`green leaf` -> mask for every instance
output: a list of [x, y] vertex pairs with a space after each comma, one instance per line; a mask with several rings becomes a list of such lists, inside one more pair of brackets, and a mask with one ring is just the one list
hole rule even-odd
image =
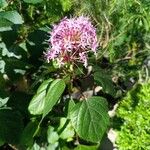
[[6, 0], [0, 0], [0, 9], [8, 6], [8, 4]]
[[71, 99], [70, 101], [69, 99], [68, 108], [68, 116], [69, 114], [75, 105], [75, 102]]
[[[5, 106], [9, 98], [7, 93], [6, 92], [6, 91], [0, 89], [0, 107], [1, 107]], [[0, 81], [1, 81], [1, 80], [0, 79]]]
[[58, 142], [57, 142], [53, 144], [49, 144], [46, 149], [47, 150], [56, 150], [59, 144]]
[[111, 79], [109, 75], [107, 75], [107, 74], [103, 69], [97, 68], [99, 69], [95, 71], [94, 75], [94, 79], [97, 84], [102, 87], [102, 90], [108, 94], [113, 95], [111, 96], [115, 96], [116, 91], [115, 90], [114, 86]]
[[60, 0], [63, 10], [64, 12], [65, 10], [65, 12], [70, 10], [72, 5], [72, 4], [71, 0]]
[[122, 45], [126, 38], [127, 38], [126, 35], [127, 34], [124, 34], [115, 39], [114, 44], [113, 42], [114, 46], [118, 46]]
[[24, 2], [34, 4], [40, 3], [44, 0], [23, 0]]
[[22, 18], [17, 11], [8, 11], [6, 12], [0, 12], [0, 19], [7, 19], [5, 20], [9, 21], [14, 24], [22, 24], [24, 22]]
[[5, 143], [6, 142], [0, 139], [0, 146], [4, 145]]
[[[13, 57], [14, 56], [15, 58], [15, 55], [13, 54], [14, 53], [7, 49], [7, 47], [8, 45], [3, 42], [0, 42], [0, 51], [2, 52], [0, 52], [2, 56], [6, 56], [7, 55], [9, 57]], [[11, 42], [12, 40], [12, 35], [7, 34], [9, 38], [11, 35]], [[7, 43], [9, 41], [7, 37]], [[0, 29], [2, 32], [1, 28]]]
[[65, 82], [61, 79], [57, 79], [53, 81], [48, 90], [45, 100], [44, 108], [43, 113], [43, 118], [51, 111], [53, 107], [57, 102], [64, 91], [65, 87]]
[[5, 18], [1, 18], [0, 16], [1, 23], [0, 21], [0, 30], [1, 32], [6, 31], [12, 30], [11, 26], [15, 23], [10, 22], [12, 21], [6, 20]]
[[4, 73], [5, 71], [5, 61], [1, 60], [0, 61], [0, 73]]
[[73, 150], [97, 150], [97, 146], [89, 146], [83, 145], [79, 145]]
[[105, 133], [109, 123], [109, 117], [107, 112], [108, 108], [107, 107], [107, 103], [105, 99], [101, 97], [97, 97], [96, 96], [92, 97], [79, 103], [77, 103], [70, 113], [70, 116], [71, 122], [75, 130], [79, 136], [85, 140], [93, 142], [99, 142], [102, 138], [104, 133]]
[[35, 142], [33, 146], [32, 147], [27, 149], [28, 150], [41, 150], [41, 147]]
[[40, 86], [37, 91], [37, 92], [32, 99], [29, 105], [28, 109], [31, 114], [35, 115], [39, 115], [43, 113], [43, 112], [45, 101], [47, 89], [49, 84], [51, 83], [52, 79], [51, 79], [44, 81]]
[[29, 122], [28, 124], [23, 131], [21, 138], [21, 144], [28, 146], [31, 146], [33, 143], [33, 136], [37, 128], [38, 124], [37, 122], [31, 122], [33, 121]]
[[53, 144], [57, 143], [59, 138], [58, 134], [55, 130], [54, 132], [54, 127], [50, 126], [49, 125], [47, 132], [47, 137], [48, 143]]
[[60, 121], [60, 126], [58, 127], [58, 131], [60, 135], [59, 135], [61, 139], [67, 140], [68, 141], [72, 141], [75, 133], [74, 130], [74, 129], [71, 124], [72, 123], [68, 122], [67, 118], [61, 118]]
[[1, 109], [0, 112], [0, 141], [5, 141], [5, 143], [16, 144], [19, 142], [23, 127], [22, 115], [21, 117], [20, 113], [7, 109]]
[[0, 31], [4, 31], [11, 30], [11, 26], [14, 24], [22, 24], [24, 22], [22, 18], [17, 11], [9, 11], [5, 12], [0, 12], [0, 21], [1, 19], [0, 24]]

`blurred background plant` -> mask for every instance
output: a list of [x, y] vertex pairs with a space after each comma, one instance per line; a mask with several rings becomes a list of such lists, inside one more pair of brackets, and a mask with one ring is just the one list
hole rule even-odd
[[115, 79], [121, 79], [119, 80], [114, 80], [119, 82], [126, 81], [125, 85], [127, 89], [126, 83], [130, 82], [131, 78], [136, 81], [138, 80], [138, 74], [139, 70], [141, 70], [143, 65], [149, 65], [150, 47], [149, 47], [150, 25], [150, 20], [149, 16], [150, 12], [150, 7], [149, 9], [150, 2], [147, 0], [144, 1], [140, 0], [112, 0], [108, 1], [98, 0], [93, 1], [91, 0], [83, 0], [81, 1], [75, 1], [75, 4], [78, 5], [77, 9], [75, 10], [75, 14], [79, 15], [83, 13], [88, 15], [92, 17], [96, 24], [98, 31], [100, 44], [100, 48], [98, 56], [98, 62], [107, 69], [111, 69], [112, 74]]
[[[54, 23], [56, 23], [65, 16], [77, 16], [84, 15], [89, 16], [95, 25], [98, 33], [100, 46], [99, 47], [97, 59], [90, 57], [89, 65], [94, 65], [93, 68], [99, 73], [95, 73], [94, 78], [104, 89], [99, 94], [107, 98], [110, 108], [122, 98], [139, 81], [141, 76], [145, 76], [145, 70], [147, 70], [146, 76], [149, 76], [150, 66], [150, 4], [149, 0], [76, 0], [0, 0], [0, 122], [4, 122], [0, 124], [0, 135], [4, 135], [0, 137], [0, 145], [6, 143], [10, 143], [9, 147], [13, 145], [19, 145], [21, 135], [24, 128], [28, 123], [28, 128], [25, 130], [29, 130], [37, 124], [35, 117], [30, 115], [27, 108], [32, 97], [35, 94], [38, 87], [44, 80], [57, 75], [57, 68], [51, 64], [47, 64], [43, 58], [43, 53], [48, 47], [45, 41], [49, 39], [49, 32], [50, 32]], [[123, 117], [125, 121], [132, 118], [133, 122], [136, 117], [144, 113], [145, 117], [148, 117], [144, 110], [147, 108], [145, 100], [148, 100], [148, 93], [145, 92], [145, 85], [149, 90], [149, 81], [148, 83], [140, 86], [139, 94], [135, 93], [139, 100], [139, 105], [133, 113], [125, 118], [124, 113], [128, 113], [128, 109], [132, 109], [130, 102], [132, 98], [129, 98], [132, 92], [129, 92], [128, 96], [124, 98], [122, 103], [125, 101], [129, 101], [129, 103], [126, 110], [122, 109], [122, 104], [119, 107], [122, 114], [118, 113], [119, 117]], [[30, 143], [34, 143], [32, 149], [40, 149], [40, 147], [46, 147], [45, 133], [48, 130], [43, 127], [37, 141], [43, 144], [39, 145], [33, 141], [32, 141], [26, 145], [33, 145]], [[145, 130], [142, 116], [139, 122], [140, 130], [143, 135], [142, 139], [139, 136], [139, 146], [142, 140], [147, 141], [146, 138], [148, 135]], [[123, 141], [119, 140], [118, 143], [119, 148], [133, 145], [126, 145], [129, 141], [126, 137]], [[127, 125], [122, 126], [121, 130], [120, 137], [124, 137], [129, 130]], [[53, 146], [57, 147], [58, 136], [52, 126], [47, 129], [57, 138]], [[112, 80], [117, 90], [117, 94], [115, 94], [112, 84], [107, 83]], [[70, 131], [67, 136], [67, 140], [72, 138], [72, 131]], [[146, 143], [140, 147], [142, 148], [149, 149], [147, 143]], [[87, 147], [81, 145], [76, 149], [86, 149]], [[136, 128], [135, 123], [133, 123], [133, 132], [137, 132]], [[71, 141], [64, 149], [68, 146], [72, 147]], [[111, 77], [108, 81], [106, 74]], [[61, 141], [61, 145], [64, 145], [64, 141]], [[80, 81], [82, 86], [86, 86]], [[95, 149], [97, 148], [88, 146], [88, 147]], [[145, 94], [141, 96], [144, 90]], [[13, 129], [17, 126], [17, 130]], [[27, 135], [25, 136], [29, 137], [32, 135]], [[30, 120], [34, 121], [29, 123]], [[6, 130], [3, 130], [5, 126]], [[135, 134], [133, 134], [133, 139]]]
[[122, 123], [121, 127], [118, 123], [117, 133], [118, 131], [118, 137], [116, 142], [119, 150], [124, 150], [141, 149], [146, 150], [150, 149], [150, 144], [149, 140], [150, 136], [150, 126], [149, 128], [150, 118], [149, 119], [150, 111], [149, 107], [150, 99], [150, 81], [146, 81], [146, 82], [139, 83], [134, 86], [134, 88], [127, 93], [126, 97], [125, 97], [120, 101], [117, 112], [116, 113], [117, 118], [115, 120], [115, 124], [117, 124], [117, 120], [121, 120], [118, 122], [122, 122]]

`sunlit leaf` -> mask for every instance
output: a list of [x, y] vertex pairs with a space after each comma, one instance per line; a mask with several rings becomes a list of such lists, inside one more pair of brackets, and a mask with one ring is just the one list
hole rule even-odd
[[0, 21], [1, 19], [0, 24], [0, 31], [6, 31], [11, 30], [11, 26], [14, 24], [22, 24], [24, 22], [22, 18], [18, 12], [16, 11], [7, 11], [5, 12], [0, 12]]
[[0, 0], [0, 9], [8, 6], [8, 4], [6, 0]]
[[64, 91], [65, 87], [65, 83], [64, 81], [60, 79], [57, 79], [53, 81], [50, 86], [47, 92], [46, 99], [45, 97], [45, 102], [43, 112], [43, 118], [51, 111], [53, 107], [57, 102]]
[[89, 146], [83, 145], [79, 145], [73, 150], [97, 150], [97, 146]]
[[35, 115], [39, 115], [43, 113], [43, 112], [45, 101], [47, 89], [52, 80], [53, 79], [49, 79], [49, 80], [44, 81], [40, 86], [37, 91], [37, 92], [32, 99], [29, 105], [28, 109], [31, 114]]
[[60, 1], [62, 5], [63, 10], [65, 11], [69, 11], [70, 10], [72, 5], [72, 1], [70, 0], [60, 0]]
[[[9, 98], [8, 94], [4, 90], [0, 89], [0, 107], [3, 107], [4, 105], [6, 105], [7, 102]], [[0, 79], [1, 82], [2, 80]], [[0, 77], [1, 78], [1, 77]], [[1, 85], [0, 85], [1, 86]]]
[[93, 142], [99, 142], [102, 138], [104, 134], [105, 133], [109, 123], [109, 117], [107, 112], [108, 108], [107, 107], [107, 103], [105, 99], [101, 97], [97, 97], [95, 96], [81, 102], [77, 103], [73, 109], [71, 110], [70, 115], [71, 122], [75, 130], [79, 136], [85, 140]]
[[57, 132], [55, 130], [54, 132], [54, 127], [50, 126], [49, 125], [47, 132], [47, 137], [48, 143], [52, 144], [56, 144], [54, 143], [58, 142], [59, 136]]
[[18, 12], [16, 11], [8, 11], [4, 12], [0, 12], [0, 19], [2, 19], [2, 18], [7, 20], [8, 21], [9, 21], [14, 24], [22, 24], [24, 22], [22, 18]]
[[62, 131], [59, 136], [60, 136], [60, 138], [68, 141], [72, 141], [75, 133], [74, 130], [74, 129], [71, 124], [67, 119], [68, 118], [61, 118], [60, 121], [60, 125], [57, 130], [58, 130], [59, 133], [62, 129]]
[[5, 61], [1, 60], [0, 61], [0, 72], [3, 73], [5, 72], [5, 63], [6, 65]]

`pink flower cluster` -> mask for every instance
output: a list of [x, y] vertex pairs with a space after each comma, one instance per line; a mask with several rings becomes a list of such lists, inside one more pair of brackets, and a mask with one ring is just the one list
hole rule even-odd
[[81, 16], [79, 17], [72, 18], [70, 19], [66, 18], [62, 19], [60, 23], [58, 25], [54, 25], [54, 27], [51, 33], [50, 34], [50, 38], [49, 40], [50, 46], [49, 50], [45, 53], [46, 58], [48, 62], [51, 60], [56, 60], [59, 65], [60, 66], [65, 64], [69, 62], [70, 63], [74, 63], [79, 62], [83, 63], [86, 68], [87, 66], [87, 53], [91, 51], [95, 53], [93, 54], [96, 54], [96, 50], [98, 46], [96, 31], [95, 27], [91, 24], [90, 20], [86, 17]]

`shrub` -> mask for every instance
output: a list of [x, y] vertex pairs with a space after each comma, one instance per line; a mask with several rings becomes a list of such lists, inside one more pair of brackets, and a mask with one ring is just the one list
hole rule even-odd
[[133, 89], [129, 92], [128, 93], [126, 97], [122, 100], [117, 111], [117, 117], [119, 117], [124, 120], [124, 121], [120, 129], [122, 130], [118, 131], [118, 137], [117, 142], [116, 142], [119, 148], [119, 150], [149, 150], [150, 148], [150, 123], [150, 80], [148, 83], [140, 84], [139, 84]]

